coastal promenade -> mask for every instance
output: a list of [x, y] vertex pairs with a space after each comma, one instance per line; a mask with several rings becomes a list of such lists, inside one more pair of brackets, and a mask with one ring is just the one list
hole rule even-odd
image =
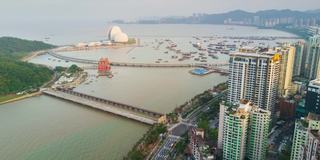
[[0, 102], [0, 105], [13, 102], [21, 100], [32, 97], [36, 96], [40, 96], [41, 94], [41, 92], [33, 92], [35, 93], [31, 93], [20, 96], [18, 96], [14, 98], [10, 99]]
[[[110, 64], [111, 66], [128, 67], [149, 67], [168, 68], [183, 68], [202, 67], [219, 67], [228, 66], [228, 63], [197, 63], [179, 64], [164, 64], [146, 63], [137, 63], [119, 62], [111, 62]], [[63, 60], [68, 61], [85, 64], [94, 65], [98, 65], [98, 61], [96, 60], [92, 60], [82, 59], [64, 56], [60, 54], [58, 54], [52, 51], [49, 51], [48, 54], [56, 58]]]
[[151, 125], [158, 122], [158, 119], [163, 116], [163, 114], [147, 110], [140, 107], [137, 107], [110, 100], [100, 98], [70, 90], [59, 88], [55, 90], [48, 89], [43, 91], [41, 93], [51, 96], [65, 100], [84, 105], [92, 108], [97, 109], [111, 113], [117, 115], [130, 119], [147, 124]]

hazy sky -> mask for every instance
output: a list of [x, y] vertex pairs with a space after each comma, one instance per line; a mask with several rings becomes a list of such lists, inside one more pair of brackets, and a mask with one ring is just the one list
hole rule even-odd
[[80, 20], [84, 19], [89, 20], [102, 20], [125, 19], [133, 20], [146, 17], [161, 16], [171, 16], [175, 15], [180, 16], [185, 16], [192, 15], [192, 13], [220, 13], [236, 9], [240, 9], [250, 11], [254, 11], [266, 9], [286, 9], [303, 10], [316, 9], [320, 8], [320, 0], [242, 0], [1, 0], [0, 5], [0, 19], [5, 20], [11, 19], [12, 20], [34, 20], [38, 19], [59, 20]]

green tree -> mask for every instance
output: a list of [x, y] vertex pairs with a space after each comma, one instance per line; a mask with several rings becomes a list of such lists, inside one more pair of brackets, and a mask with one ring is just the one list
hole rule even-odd
[[156, 125], [148, 132], [146, 137], [145, 139], [145, 143], [147, 144], [151, 144], [157, 141], [159, 137], [159, 135], [165, 132], [166, 132], [166, 126], [162, 124], [158, 124]]
[[197, 126], [200, 128], [204, 129], [204, 130], [207, 134], [209, 130], [209, 119], [208, 118], [204, 116], [204, 117], [201, 118], [198, 122]]
[[62, 73], [61, 72], [67, 71], [65, 70], [68, 68], [60, 66], [56, 66], [54, 70], [54, 71]]
[[188, 141], [185, 139], [180, 140], [178, 143], [177, 143], [175, 147], [178, 154], [182, 154], [186, 148], [188, 144]]
[[127, 158], [124, 159], [133, 160], [143, 160], [144, 159], [144, 155], [139, 151], [135, 150], [128, 153], [130, 154], [128, 154]]
[[217, 142], [218, 136], [218, 129], [216, 128], [211, 128], [213, 129], [209, 129], [209, 137], [215, 144]]
[[55, 46], [38, 41], [34, 41], [26, 40], [10, 37], [0, 37], [0, 55], [11, 56], [9, 57], [18, 59], [30, 53], [30, 52], [48, 49], [54, 48]]
[[74, 64], [70, 66], [67, 70], [68, 73], [72, 73], [72, 74], [83, 70], [83, 69]]
[[29, 52], [52, 48], [55, 46], [36, 41], [32, 41], [24, 40], [16, 38], [8, 37], [1, 37], [0, 40], [0, 95], [10, 94], [31, 89], [39, 87], [46, 82], [50, 80], [54, 72], [46, 67], [19, 61], [19, 58], [29, 53]]

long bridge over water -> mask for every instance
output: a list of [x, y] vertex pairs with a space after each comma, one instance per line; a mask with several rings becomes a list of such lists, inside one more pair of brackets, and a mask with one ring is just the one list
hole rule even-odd
[[[152, 67], [175, 68], [179, 68], [186, 67], [184, 68], [190, 67], [188, 68], [195, 67], [203, 67], [216, 68], [224, 66], [228, 66], [228, 63], [198, 63], [172, 64], [164, 64], [146, 63], [137, 63], [119, 62], [113, 62], [109, 63], [113, 66], [128, 67]], [[98, 61], [96, 60], [91, 60], [76, 58], [64, 56], [60, 54], [58, 54], [52, 51], [49, 51], [48, 54], [56, 58], [68, 61], [79, 63], [95, 65], [98, 65]]]
[[68, 89], [58, 88], [55, 90], [48, 89], [41, 92], [44, 93], [44, 94], [55, 97], [65, 100], [80, 104], [104, 111], [120, 116], [137, 121], [147, 124], [151, 125], [158, 122], [158, 119], [163, 116], [163, 114], [148, 110], [141, 107], [138, 107], [118, 102], [93, 96], [78, 92]]

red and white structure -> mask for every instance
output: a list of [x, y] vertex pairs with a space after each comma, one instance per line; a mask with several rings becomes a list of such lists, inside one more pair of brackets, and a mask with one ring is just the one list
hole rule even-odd
[[99, 76], [108, 76], [108, 77], [112, 76], [111, 72], [111, 68], [110, 63], [108, 59], [109, 58], [101, 58], [98, 63], [98, 70]]

